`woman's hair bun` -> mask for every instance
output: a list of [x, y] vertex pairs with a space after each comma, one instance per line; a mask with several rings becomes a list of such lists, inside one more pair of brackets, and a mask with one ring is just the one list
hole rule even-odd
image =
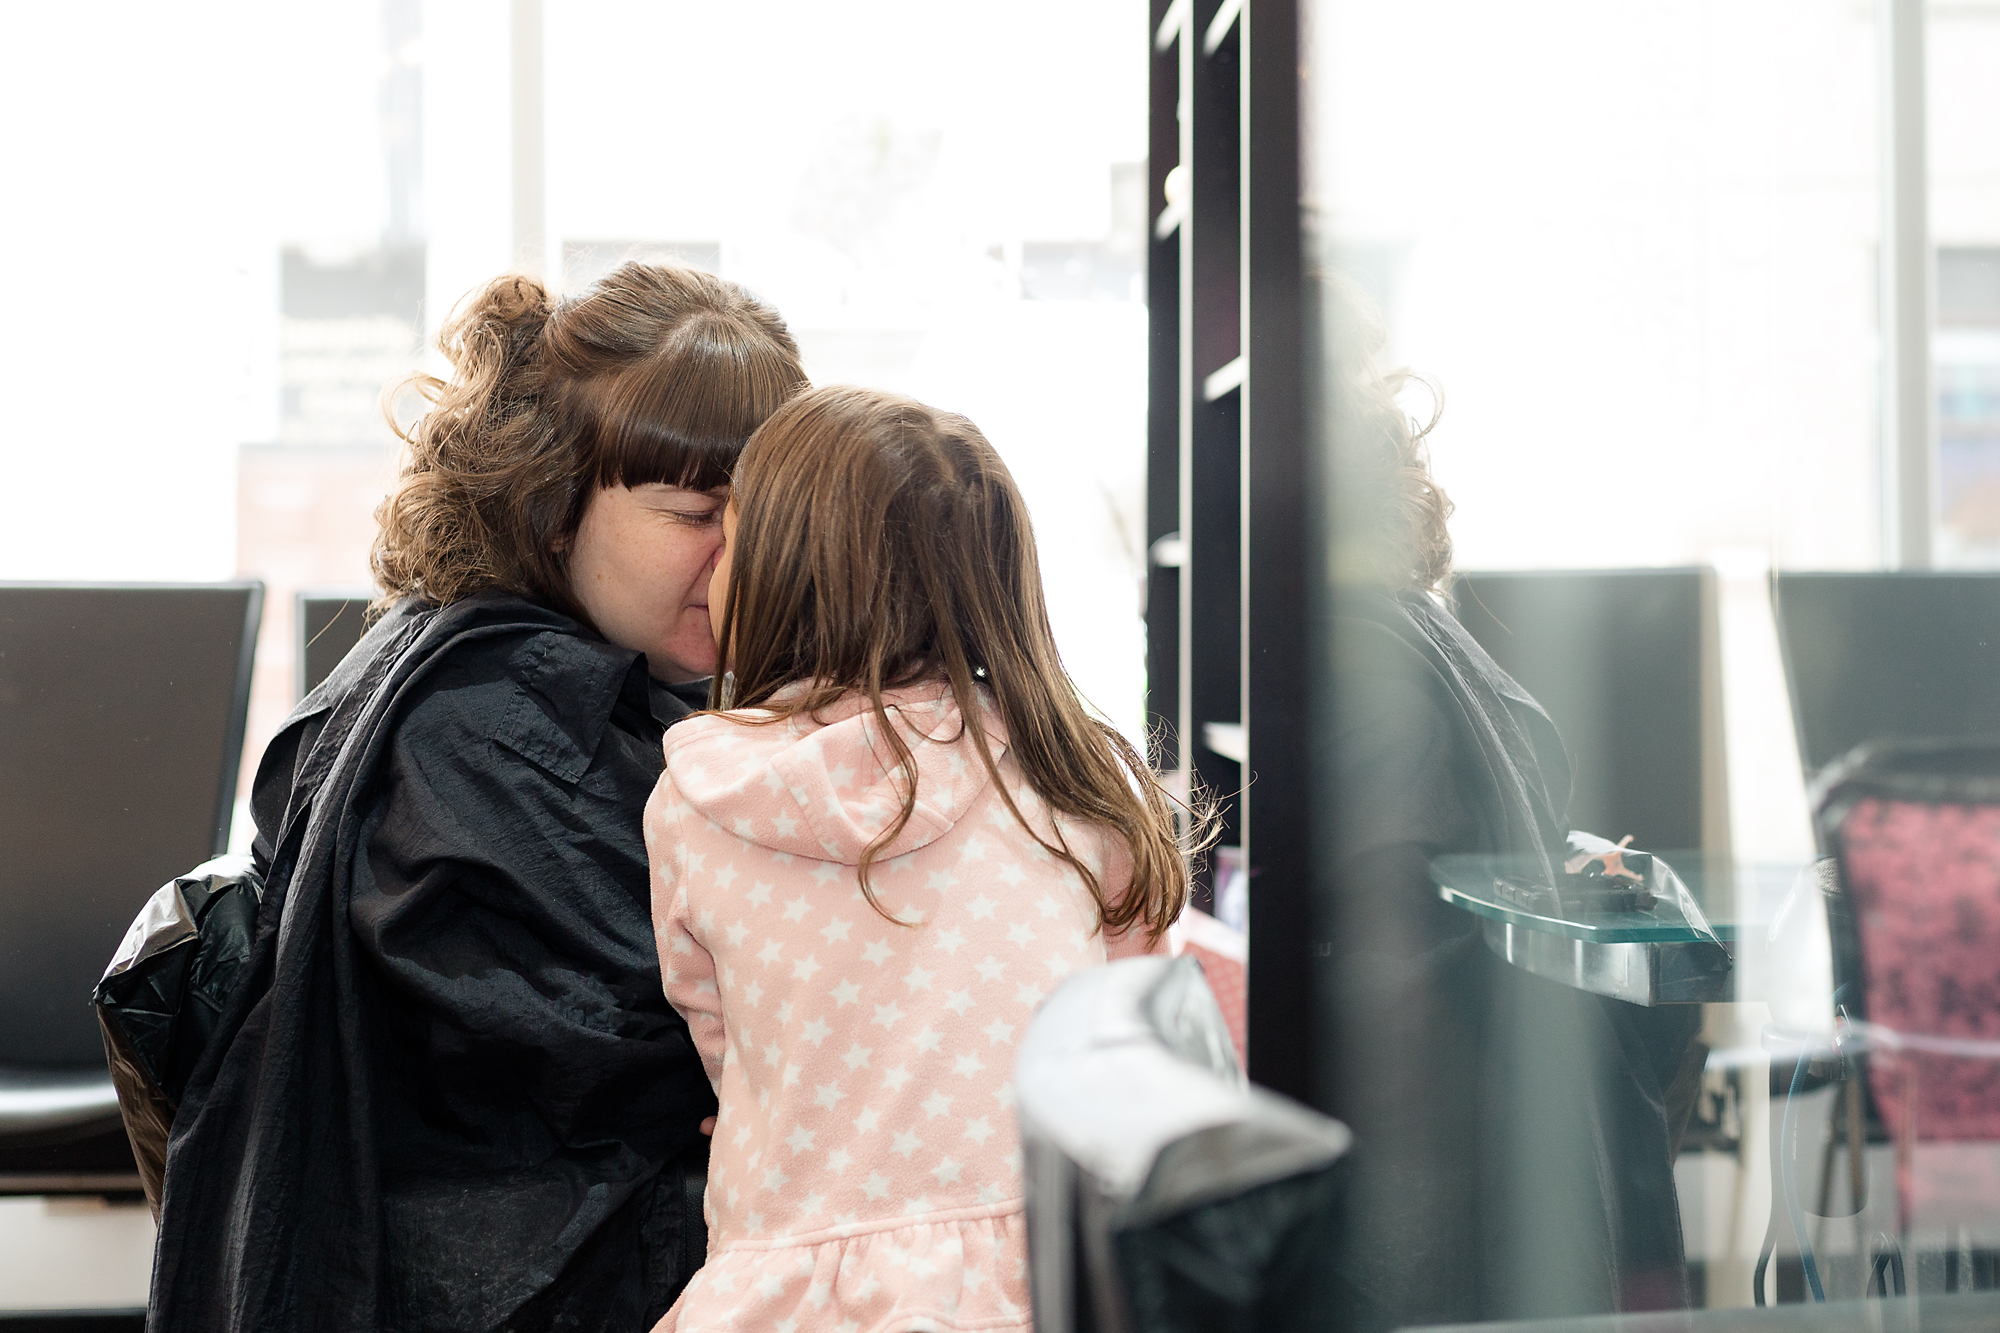
[[500, 276], [466, 297], [440, 332], [440, 348], [454, 369], [454, 379], [492, 381], [530, 360], [555, 307], [554, 299], [541, 281], [528, 275], [513, 274]]

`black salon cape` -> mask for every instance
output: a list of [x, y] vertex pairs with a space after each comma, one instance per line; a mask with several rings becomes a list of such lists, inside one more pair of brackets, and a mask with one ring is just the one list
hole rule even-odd
[[1671, 1160], [1701, 1066], [1698, 1006], [1646, 1008], [1577, 991], [1517, 970], [1488, 950], [1474, 917], [1439, 901], [1426, 865], [1442, 853], [1511, 853], [1548, 863], [1561, 855], [1571, 772], [1553, 723], [1444, 610], [1424, 596], [1350, 592], [1336, 604], [1333, 746], [1325, 753], [1339, 814], [1319, 831], [1334, 893], [1324, 900], [1316, 988], [1341, 1047], [1318, 1099], [1358, 1134], [1341, 1271], [1368, 1307], [1351, 1322], [1376, 1327], [1685, 1306], [1688, 1286]]
[[166, 1172], [149, 1329], [224, 1331], [574, 1329], [610, 1333], [649, 1328], [700, 1264], [705, 1246], [699, 1209], [707, 1149], [697, 1125], [716, 1105], [683, 1023], [664, 1000], [653, 935], [641, 812], [662, 768], [662, 731], [690, 705], [648, 679], [643, 657], [603, 642], [567, 616], [490, 591], [445, 608], [408, 600], [392, 610], [286, 724], [263, 758], [252, 799], [269, 879], [255, 954], [177, 1113]]

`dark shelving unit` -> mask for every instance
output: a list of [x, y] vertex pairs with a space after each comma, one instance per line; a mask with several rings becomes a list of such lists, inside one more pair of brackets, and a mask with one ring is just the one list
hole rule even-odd
[[[1149, 251], [1148, 712], [1155, 735], [1151, 759], [1163, 771], [1193, 776], [1223, 807], [1223, 844], [1242, 847], [1250, 879], [1250, 1065], [1258, 1082], [1300, 1097], [1310, 1089], [1307, 980], [1310, 790], [1308, 727], [1307, 502], [1303, 401], [1298, 18], [1296, 0], [1154, 0], [1150, 88]], [[1196, 873], [1196, 905], [1212, 906], [1212, 857]]]

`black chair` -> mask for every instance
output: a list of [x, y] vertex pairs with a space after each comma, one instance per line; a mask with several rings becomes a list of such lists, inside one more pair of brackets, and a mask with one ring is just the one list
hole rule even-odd
[[1338, 1165], [1350, 1142], [1344, 1125], [1246, 1082], [1219, 1009], [1193, 958], [1144, 957], [1090, 969], [1066, 981], [1039, 1009], [1022, 1042], [1015, 1079], [1023, 1143], [1032, 1302], [1039, 1333], [1161, 1333], [1215, 1329], [1299, 1330], [1346, 1326], [1349, 1307], [1326, 1261], [1338, 1236], [1342, 1183]]
[[263, 585], [73, 585], [0, 583], [0, 1194], [123, 1193], [139, 1190], [89, 996], [136, 913], [160, 884], [227, 849]]
[[1720, 850], [1720, 822], [1705, 816], [1724, 807], [1719, 691], [1704, 683], [1720, 675], [1713, 573], [1703, 568], [1651, 570], [1479, 572], [1457, 575], [1452, 588], [1455, 615], [1474, 639], [1546, 709], [1560, 732], [1575, 771], [1569, 823], [1615, 840], [1631, 833], [1637, 846], [1657, 851]]
[[1949, 737], [2000, 736], [2000, 574], [1963, 572], [1789, 573], [1773, 574], [1771, 592], [1802, 762], [1809, 777], [1863, 744]]
[[367, 609], [377, 595], [370, 589], [304, 589], [295, 596], [295, 677], [296, 697], [301, 699], [320, 684], [361, 639], [367, 626]]

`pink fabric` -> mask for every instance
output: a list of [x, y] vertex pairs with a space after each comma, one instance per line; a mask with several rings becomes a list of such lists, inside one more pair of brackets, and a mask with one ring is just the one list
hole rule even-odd
[[[863, 699], [853, 696], [814, 719], [752, 726], [756, 713], [692, 718], [667, 734], [666, 770], [645, 814], [654, 875], [654, 913], [667, 996], [686, 1019], [721, 1102], [706, 1196], [709, 1258], [659, 1328], [685, 1330], [1028, 1329], [1020, 1152], [1010, 1079], [1017, 1040], [1037, 1004], [1064, 976], [1108, 956], [1093, 901], [1079, 876], [1023, 831], [983, 767], [948, 689], [928, 686], [891, 695], [892, 719], [918, 760], [918, 812], [870, 873], [879, 900], [909, 926], [890, 923], [861, 897], [855, 866], [864, 847], [899, 810], [902, 790], [892, 751]], [[1114, 896], [1127, 888], [1130, 863], [1121, 843], [1098, 830], [1064, 823], [1061, 836]], [[984, 722], [1005, 789], [1045, 837], [1058, 831], [1006, 752], [1005, 732], [989, 708]], [[1112, 939], [1109, 953], [1143, 952], [1144, 939]]]
[[1200, 962], [1205, 977], [1221, 1011], [1241, 1063], [1247, 1071], [1247, 939], [1244, 934], [1198, 909], [1188, 908], [1169, 932], [1174, 953], [1192, 955]]
[[[1859, 801], [1843, 825], [1843, 867], [1857, 915], [1868, 1021], [1902, 1033], [1976, 1039], [2000, 1038], [2000, 807], [1871, 800]], [[1871, 1083], [1884, 1124], [1900, 1137], [1913, 1124], [1917, 1141], [2000, 1140], [2000, 1062], [1905, 1052], [1895, 1060], [1871, 1060]]]

